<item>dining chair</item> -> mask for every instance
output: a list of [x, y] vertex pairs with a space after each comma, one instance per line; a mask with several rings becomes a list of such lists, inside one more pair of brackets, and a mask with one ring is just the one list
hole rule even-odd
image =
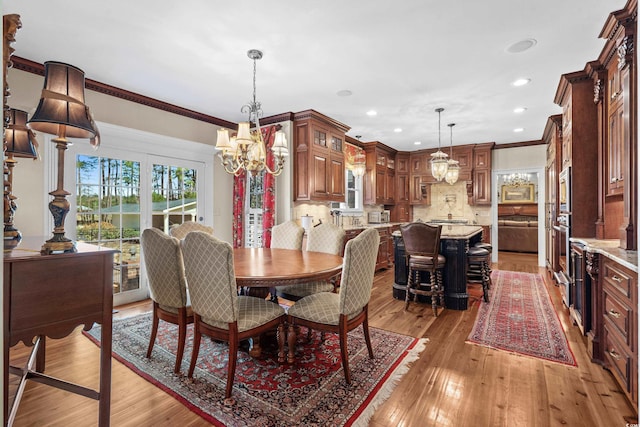
[[192, 231], [202, 231], [213, 235], [215, 230], [211, 227], [197, 222], [191, 221], [186, 221], [181, 224], [175, 225], [169, 229], [169, 235], [173, 236], [180, 240], [184, 239], [187, 234]]
[[[342, 254], [346, 233], [342, 228], [330, 223], [322, 223], [309, 229], [307, 237], [307, 252], [320, 252], [338, 255]], [[297, 284], [285, 286], [281, 286], [276, 288], [278, 295], [291, 301], [296, 301], [306, 296], [321, 292], [335, 292], [336, 286], [336, 277], [329, 281], [318, 281], [305, 284]]]
[[146, 357], [150, 359], [154, 345], [160, 320], [178, 325], [178, 345], [174, 372], [178, 374], [182, 361], [185, 344], [187, 324], [193, 323], [193, 315], [190, 304], [188, 291], [186, 285], [183, 259], [179, 240], [166, 234], [157, 228], [151, 228], [143, 230], [141, 237], [142, 254], [149, 284], [150, 292], [153, 303], [153, 317], [151, 334]]
[[[442, 274], [447, 259], [439, 251], [442, 225], [432, 225], [422, 222], [414, 222], [399, 226], [405, 247], [405, 261], [408, 267], [408, 278], [405, 295], [405, 310], [409, 308], [409, 303], [417, 294], [430, 297], [434, 314], [437, 318], [437, 311], [438, 299], [441, 306], [444, 306], [444, 288]], [[422, 283], [420, 272], [425, 272], [428, 276], [428, 283]]]
[[237, 360], [237, 353], [240, 341], [258, 336], [263, 333], [277, 328], [279, 348], [278, 359], [284, 362], [284, 330], [285, 312], [282, 307], [267, 300], [255, 297], [238, 295], [234, 269], [233, 250], [230, 244], [206, 233], [196, 231], [188, 234], [182, 242], [185, 265], [185, 271], [189, 286], [194, 317], [194, 327], [193, 350], [188, 375], [192, 379], [198, 357], [202, 334], [206, 335], [215, 340], [226, 340], [229, 345], [228, 373], [224, 399], [229, 399], [231, 395]]
[[290, 220], [272, 227], [271, 234], [271, 248], [301, 250], [304, 232], [304, 229], [294, 221]]
[[289, 325], [288, 330], [288, 363], [294, 363], [296, 337], [295, 328], [301, 326], [327, 332], [337, 333], [339, 337], [342, 363], [346, 382], [351, 384], [351, 377], [348, 358], [347, 339], [347, 333], [362, 324], [365, 339], [370, 359], [374, 357], [369, 334], [368, 321], [368, 305], [371, 293], [380, 238], [377, 230], [369, 227], [353, 239], [348, 241], [345, 247], [341, 283], [338, 293], [323, 292], [307, 296], [301, 299], [289, 308], [287, 317]]

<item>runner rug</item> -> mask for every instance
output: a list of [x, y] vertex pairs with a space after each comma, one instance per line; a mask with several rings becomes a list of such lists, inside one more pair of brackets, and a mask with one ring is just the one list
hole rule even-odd
[[473, 329], [468, 338], [469, 342], [492, 348], [509, 351], [569, 365], [576, 366], [575, 360], [543, 280], [539, 274], [507, 271], [493, 271], [489, 303], [481, 302]]
[[[277, 348], [264, 348], [261, 359], [250, 358], [245, 347], [239, 351], [232, 397], [237, 401], [233, 406], [224, 406], [224, 391], [227, 374], [228, 346], [203, 336], [197, 366], [192, 380], [186, 377], [191, 354], [193, 328], [189, 326], [181, 374], [173, 374], [177, 341], [177, 326], [161, 321], [155, 346], [150, 360], [145, 357], [151, 328], [151, 313], [113, 321], [113, 356], [145, 379], [162, 389], [213, 425], [238, 426], [250, 425], [271, 426], [334, 426], [367, 425], [375, 409], [389, 397], [396, 384], [409, 369], [408, 364], [417, 359], [428, 339], [418, 339], [370, 327], [370, 333], [375, 359], [369, 359], [361, 327], [349, 333], [348, 344], [352, 383], [348, 386], [344, 379], [337, 335], [328, 333], [322, 343], [318, 332], [312, 333], [312, 342], [308, 344], [306, 329], [302, 327], [298, 337], [295, 364], [277, 364]], [[86, 334], [96, 343], [100, 335], [100, 325], [96, 325]]]

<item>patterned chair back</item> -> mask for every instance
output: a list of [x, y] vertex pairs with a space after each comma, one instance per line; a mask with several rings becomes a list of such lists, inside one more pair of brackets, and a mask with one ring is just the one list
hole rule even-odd
[[364, 306], [368, 304], [370, 298], [380, 239], [378, 231], [373, 228], [367, 228], [355, 238], [347, 242], [345, 249], [340, 290], [340, 313], [349, 315], [360, 311]]
[[215, 230], [211, 227], [192, 221], [186, 221], [181, 224], [171, 227], [169, 231], [169, 235], [175, 237], [180, 240], [184, 239], [187, 234], [192, 231], [201, 231], [213, 235]]
[[155, 228], [144, 229], [141, 238], [142, 254], [147, 275], [152, 299], [165, 309], [173, 309], [177, 312], [177, 308], [184, 307], [188, 304], [183, 259], [179, 240]]
[[182, 242], [182, 249], [184, 257], [185, 272], [189, 285], [189, 290], [191, 297], [191, 304], [193, 311], [201, 316], [206, 323], [221, 327], [237, 321], [239, 312], [238, 305], [238, 298], [233, 259], [233, 250], [230, 244], [219, 239], [207, 233], [195, 231], [188, 234]]
[[325, 252], [336, 255], [340, 255], [342, 252], [346, 235], [345, 230], [330, 223], [323, 223], [309, 229], [307, 239], [307, 251]]
[[271, 248], [301, 250], [304, 231], [303, 228], [293, 221], [288, 221], [272, 227]]

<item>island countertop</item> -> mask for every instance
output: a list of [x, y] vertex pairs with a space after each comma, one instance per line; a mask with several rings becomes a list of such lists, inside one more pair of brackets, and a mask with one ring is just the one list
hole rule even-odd
[[[443, 225], [441, 233], [441, 239], [468, 239], [473, 236], [482, 231], [482, 227], [477, 225]], [[396, 231], [391, 235], [400, 237], [401, 235], [400, 231]]]

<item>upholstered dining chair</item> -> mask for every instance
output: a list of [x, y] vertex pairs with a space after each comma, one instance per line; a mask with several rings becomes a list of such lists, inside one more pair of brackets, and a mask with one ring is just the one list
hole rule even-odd
[[301, 250], [304, 232], [304, 229], [294, 221], [290, 220], [272, 227], [271, 244], [271, 248]]
[[[329, 253], [329, 254], [340, 255], [342, 252], [346, 235], [345, 230], [330, 223], [322, 223], [309, 229], [307, 237], [307, 251]], [[336, 285], [335, 277], [332, 281], [319, 281], [306, 284], [293, 285], [276, 287], [278, 295], [291, 301], [296, 301], [306, 296], [321, 292], [334, 292]]]
[[178, 374], [182, 361], [185, 344], [187, 324], [193, 323], [193, 315], [190, 305], [188, 292], [186, 286], [183, 261], [179, 240], [166, 234], [157, 228], [144, 229], [141, 236], [142, 254], [147, 274], [153, 307], [153, 317], [151, 334], [146, 357], [150, 359], [154, 345], [160, 320], [178, 325], [178, 345], [174, 372]]
[[377, 230], [369, 227], [355, 238], [347, 242], [344, 253], [343, 268], [341, 278], [341, 285], [338, 293], [323, 292], [307, 296], [296, 302], [288, 311], [288, 363], [294, 363], [296, 337], [295, 330], [296, 326], [304, 326], [322, 331], [337, 333], [339, 337], [342, 363], [346, 382], [351, 384], [351, 376], [349, 365], [347, 343], [347, 333], [362, 324], [370, 359], [374, 357], [369, 334], [368, 323], [368, 305], [371, 293], [380, 238]]
[[186, 277], [188, 281], [194, 315], [194, 330], [193, 351], [187, 377], [192, 378], [198, 357], [202, 334], [217, 340], [223, 340], [229, 342], [228, 373], [225, 392], [225, 399], [230, 399], [234, 380], [239, 341], [257, 336], [269, 330], [278, 328], [279, 360], [284, 361], [284, 330], [285, 312], [282, 307], [267, 300], [255, 297], [238, 295], [233, 260], [233, 251], [230, 244], [203, 232], [190, 232], [181, 243], [184, 256]]
[[191, 221], [186, 221], [181, 224], [174, 226], [169, 229], [169, 235], [173, 236], [180, 240], [184, 239], [187, 234], [192, 231], [202, 231], [213, 235], [215, 230], [211, 227], [197, 222]]
[[[408, 278], [405, 299], [405, 310], [409, 308], [409, 303], [417, 294], [430, 297], [434, 314], [437, 318], [437, 311], [438, 299], [441, 306], [444, 306], [444, 287], [442, 273], [447, 259], [439, 251], [442, 225], [432, 225], [422, 222], [414, 222], [399, 226], [405, 247], [405, 255], [408, 268]], [[429, 282], [422, 284], [420, 272], [427, 272]]]

